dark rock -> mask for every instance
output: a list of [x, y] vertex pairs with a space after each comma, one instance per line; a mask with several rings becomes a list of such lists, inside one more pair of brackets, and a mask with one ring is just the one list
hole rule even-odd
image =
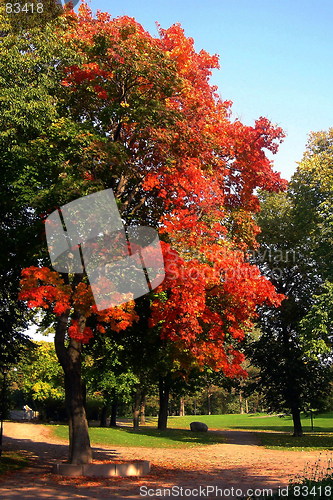
[[199, 422], [192, 422], [191, 424], [190, 422], [190, 427], [191, 431], [196, 432], [206, 432], [208, 431], [208, 427], [205, 423]]

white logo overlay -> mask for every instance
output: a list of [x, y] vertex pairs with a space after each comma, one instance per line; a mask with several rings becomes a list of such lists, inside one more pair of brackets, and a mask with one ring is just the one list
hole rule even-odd
[[52, 212], [45, 221], [45, 226], [48, 249], [52, 265], [55, 270], [62, 273], [81, 274], [86, 272], [90, 283], [96, 306], [99, 311], [120, 305], [144, 295], [158, 286], [165, 278], [163, 257], [158, 234], [155, 229], [144, 226], [131, 226], [125, 227], [120, 216], [112, 189], [107, 189], [75, 200]]

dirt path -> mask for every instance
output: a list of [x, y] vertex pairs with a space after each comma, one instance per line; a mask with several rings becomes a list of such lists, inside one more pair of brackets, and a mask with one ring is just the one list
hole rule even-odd
[[[144, 478], [117, 478], [100, 480], [80, 478], [63, 478], [51, 474], [50, 469], [53, 463], [67, 458], [67, 443], [53, 437], [49, 428], [43, 425], [28, 423], [5, 423], [4, 429], [4, 449], [23, 450], [31, 456], [31, 466], [19, 472], [0, 478], [0, 498], [6, 500], [46, 498], [51, 499], [87, 498], [91, 499], [154, 498], [162, 498], [160, 493], [145, 495], [148, 487], [153, 489], [176, 486], [187, 488], [214, 486], [221, 488], [242, 488], [245, 496], [248, 488], [274, 488], [287, 485], [290, 478], [303, 473], [307, 463], [313, 466], [321, 456], [321, 462], [325, 462], [333, 454], [330, 452], [298, 452], [269, 450], [257, 445], [256, 433], [236, 430], [220, 431], [227, 437], [227, 443], [183, 449], [121, 448], [94, 447], [94, 458], [101, 460], [112, 460], [112, 458], [150, 460], [152, 464], [151, 474]], [[204, 494], [197, 496], [195, 492], [193, 497], [186, 494], [186, 498], [207, 498]], [[209, 494], [208, 498], [214, 498], [215, 494]], [[143, 493], [140, 497], [140, 486]], [[228, 498], [220, 495], [219, 498]]]

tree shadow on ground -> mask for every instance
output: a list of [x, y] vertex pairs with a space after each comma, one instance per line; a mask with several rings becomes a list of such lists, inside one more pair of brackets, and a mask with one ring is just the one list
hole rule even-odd
[[[68, 457], [68, 444], [52, 444], [44, 442], [38, 442], [28, 439], [16, 439], [5, 436], [3, 439], [3, 449], [10, 451], [17, 451], [29, 457], [29, 462], [38, 465], [47, 463], [51, 465], [56, 462], [61, 461], [66, 461]], [[92, 446], [93, 454], [93, 459], [98, 461], [113, 460], [119, 457], [120, 453], [116, 450], [112, 449], [108, 450], [96, 446]]]
[[[248, 488], [277, 488], [282, 483], [250, 465], [246, 466], [239, 465], [224, 470], [223, 457], [221, 457], [221, 467], [210, 468], [208, 472], [204, 467], [192, 469], [189, 465], [181, 467], [164, 465], [152, 466], [151, 473], [144, 477], [88, 478], [84, 477], [74, 478], [58, 476], [51, 473], [49, 465], [60, 458], [65, 458], [67, 446], [58, 444], [36, 443], [28, 439], [14, 439], [6, 438], [6, 445], [34, 455], [29, 468], [21, 470], [18, 474], [14, 473], [0, 479], [0, 496], [2, 500], [24, 500], [47, 499], [68, 500], [68, 498], [93, 499], [115, 499], [119, 500], [138, 499], [145, 495], [151, 498], [161, 498], [161, 494], [141, 495], [149, 489], [151, 493], [165, 488], [178, 493], [183, 487], [183, 494], [175, 496], [185, 497], [191, 500], [195, 498], [215, 498], [226, 499], [231, 497], [238, 498], [230, 493], [231, 489], [242, 489], [242, 493], [246, 496]], [[99, 458], [112, 455], [113, 450], [108, 451], [97, 449], [100, 454]], [[226, 494], [222, 495], [220, 490], [227, 490]], [[189, 490], [193, 490], [193, 494], [188, 494]]]

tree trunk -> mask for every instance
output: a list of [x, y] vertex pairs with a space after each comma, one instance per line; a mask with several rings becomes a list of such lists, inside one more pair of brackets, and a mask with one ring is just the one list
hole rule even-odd
[[117, 418], [118, 402], [118, 398], [115, 396], [112, 401], [111, 409], [110, 426], [111, 427], [117, 427]]
[[291, 352], [291, 348], [289, 331], [287, 326], [283, 326], [282, 335], [284, 350], [284, 354], [286, 362], [287, 370], [287, 377], [286, 400], [291, 410], [293, 421], [294, 429], [293, 436], [298, 437], [303, 436], [303, 431], [300, 416], [300, 392], [299, 387], [296, 380], [294, 379], [293, 352]]
[[207, 389], [207, 414], [210, 415], [211, 415], [211, 399], [210, 386], [208, 386]]
[[65, 397], [66, 405], [69, 421], [69, 463], [78, 465], [92, 462], [92, 453], [90, 445], [88, 426], [84, 404], [84, 389], [81, 376], [81, 367], [82, 363], [81, 356], [82, 343], [72, 339], [69, 340], [68, 346], [65, 345], [65, 339], [69, 317], [69, 311], [60, 316], [57, 322], [55, 337], [55, 347], [58, 358], [65, 374]]
[[294, 429], [293, 436], [295, 437], [299, 437], [303, 435], [303, 431], [300, 416], [300, 412], [299, 408], [292, 408], [292, 414]]
[[[92, 455], [88, 430], [88, 423], [86, 417], [82, 391], [82, 383], [80, 374], [77, 373], [75, 369], [69, 369], [65, 375], [65, 381], [66, 401], [67, 411], [69, 415], [69, 441], [70, 445], [69, 454], [69, 462], [76, 465], [90, 463], [92, 459]], [[79, 342], [73, 341], [77, 344]]]
[[181, 416], [185, 416], [185, 401], [184, 397], [181, 397], [180, 400], [180, 404], [179, 415]]
[[164, 430], [167, 428], [168, 408], [170, 389], [169, 382], [166, 377], [160, 377], [159, 382], [159, 404], [158, 427], [159, 430]]
[[133, 428], [138, 430], [139, 426], [139, 422], [140, 410], [141, 402], [142, 398], [141, 389], [138, 387], [135, 393], [134, 398], [132, 410], [133, 412]]
[[145, 423], [145, 409], [146, 399], [144, 394], [141, 399], [140, 412], [140, 425], [144, 425]]
[[243, 402], [243, 398], [242, 391], [240, 391], [239, 394], [239, 402], [240, 414], [244, 414]]
[[108, 406], [105, 404], [104, 404], [101, 411], [100, 422], [100, 427], [106, 427], [107, 425], [107, 418]]

